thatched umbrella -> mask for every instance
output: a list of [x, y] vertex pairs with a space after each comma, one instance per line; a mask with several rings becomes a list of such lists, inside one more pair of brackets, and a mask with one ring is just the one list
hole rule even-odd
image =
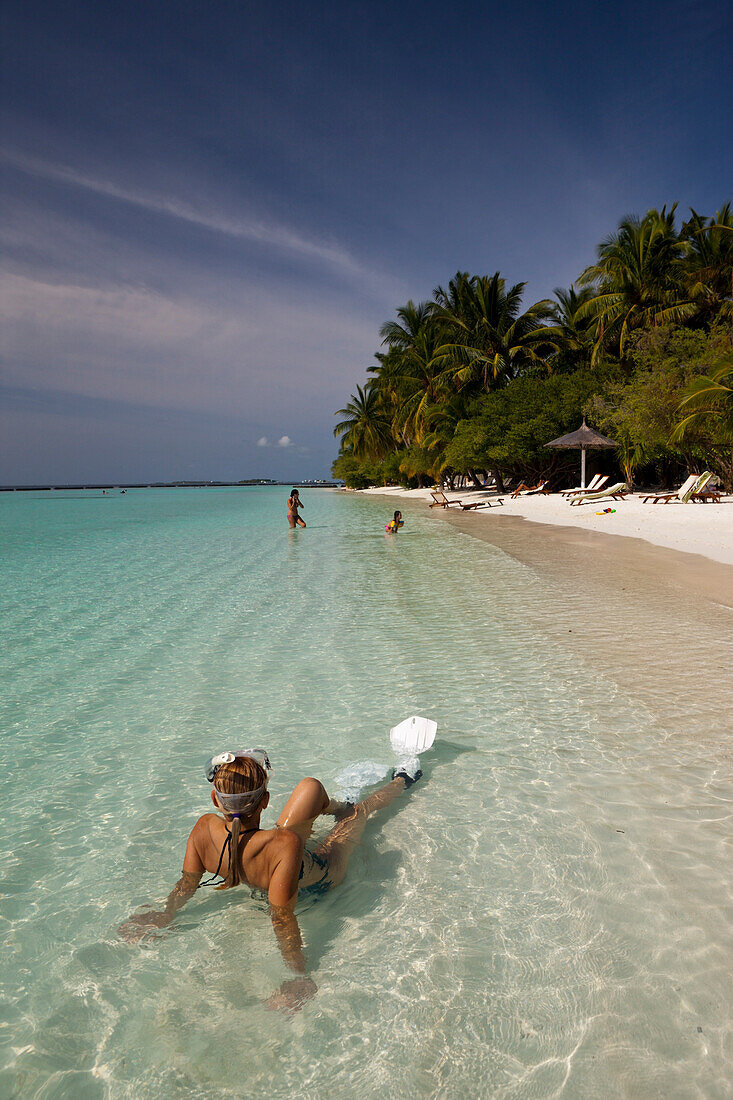
[[581, 487], [585, 489], [586, 479], [586, 449], [614, 448], [618, 446], [616, 442], [606, 437], [586, 425], [584, 417], [582, 424], [578, 430], [558, 438], [544, 445], [561, 449], [570, 449], [581, 448]]

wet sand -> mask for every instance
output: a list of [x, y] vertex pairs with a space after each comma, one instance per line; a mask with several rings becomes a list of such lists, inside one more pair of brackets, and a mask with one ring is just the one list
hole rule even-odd
[[442, 509], [434, 511], [464, 533], [496, 545], [521, 562], [552, 571], [554, 566], [593, 576], [603, 586], [623, 585], [632, 578], [649, 581], [669, 589], [671, 594], [698, 595], [707, 601], [733, 609], [733, 566], [698, 555], [660, 547], [642, 539], [584, 530], [577, 527], [534, 523], [521, 517], [503, 515], [498, 511], [491, 511], [489, 523], [484, 515]]
[[[435, 510], [434, 518], [513, 557], [528, 569], [528, 591], [541, 582], [545, 599], [529, 610], [530, 618], [551, 644], [569, 649], [587, 666], [589, 677], [603, 676], [611, 688], [614, 682], [631, 692], [645, 709], [652, 712], [670, 736], [686, 736], [690, 728], [707, 729], [716, 740], [724, 730], [733, 731], [733, 566], [656, 546], [642, 540], [530, 522], [520, 518], [493, 514], [489, 523], [469, 513]], [[726, 758], [733, 761], [733, 739]]]

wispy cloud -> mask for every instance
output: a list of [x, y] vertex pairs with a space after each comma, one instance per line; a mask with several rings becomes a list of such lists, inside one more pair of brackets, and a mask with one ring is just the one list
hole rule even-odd
[[0, 149], [0, 162], [31, 176], [72, 186], [233, 238], [266, 245], [316, 261], [349, 276], [383, 283], [385, 276], [362, 263], [340, 244], [307, 236], [287, 226], [252, 217], [242, 219], [201, 209], [179, 198], [163, 196], [143, 189], [134, 189], [78, 171], [67, 165], [40, 160], [10, 149]]
[[[136, 403], [144, 406], [244, 416], [260, 425], [260, 446], [289, 447], [291, 440], [274, 426], [306, 409], [320, 420], [324, 409], [337, 408], [343, 392], [368, 364], [374, 345], [374, 324], [343, 312], [337, 302], [322, 303], [319, 313], [308, 298], [292, 303], [284, 315], [276, 291], [249, 287], [247, 313], [230, 300], [223, 282], [211, 288], [213, 300], [197, 299], [179, 291], [167, 294], [146, 288], [114, 285], [93, 286], [53, 282], [10, 273], [0, 274], [0, 288], [5, 384]], [[293, 373], [295, 361], [302, 368]]]
[[278, 439], [277, 446], [284, 448], [289, 447], [293, 444], [290, 439], [287, 435], [284, 435]]

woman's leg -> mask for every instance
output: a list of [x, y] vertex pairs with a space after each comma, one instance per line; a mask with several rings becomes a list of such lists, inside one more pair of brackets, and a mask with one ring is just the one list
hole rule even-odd
[[339, 816], [353, 808], [349, 805], [331, 799], [322, 783], [317, 779], [310, 777], [300, 781], [293, 791], [277, 821], [278, 827], [286, 827], [295, 831], [306, 841], [312, 833], [313, 824], [317, 817], [324, 814]]
[[342, 818], [315, 851], [316, 855], [326, 860], [328, 864], [328, 877], [332, 885], [340, 883], [346, 874], [349, 859], [360, 839], [370, 816], [374, 813], [389, 806], [406, 788], [406, 782], [402, 776], [398, 776], [389, 783], [352, 807], [350, 813]]
[[287, 518], [288, 518], [289, 527], [293, 530], [296, 526], [296, 522], [295, 518], [291, 515], [289, 514]]
[[306, 523], [301, 517], [297, 517], [297, 525], [303, 528], [306, 528]]

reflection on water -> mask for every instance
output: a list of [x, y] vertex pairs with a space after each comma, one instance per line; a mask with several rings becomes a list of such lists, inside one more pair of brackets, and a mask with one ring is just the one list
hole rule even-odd
[[[389, 1096], [727, 1096], [733, 1067], [729, 837], [732, 796], [727, 678], [720, 675], [722, 611], [670, 599], [659, 587], [633, 580], [602, 603], [592, 631], [581, 576], [530, 566], [455, 531], [423, 510], [407, 510], [399, 540], [383, 538], [390, 502], [308, 492], [308, 529], [289, 537], [282, 489], [219, 492], [131, 492], [100, 510], [13, 495], [0, 512], [3, 551], [0, 782], [8, 856], [1, 871], [5, 943], [0, 1093], [28, 1097]], [[294, 1021], [266, 1011], [264, 1001], [285, 975], [263, 904], [236, 893], [197, 897], [161, 939], [137, 949], [116, 940], [113, 930], [135, 905], [163, 896], [178, 876], [186, 833], [207, 802], [201, 761], [215, 749], [257, 740], [274, 759], [271, 820], [300, 775], [316, 773], [331, 787], [346, 764], [367, 760], [389, 768], [388, 728], [409, 713], [426, 713], [439, 721], [439, 740], [425, 763], [426, 776], [394, 814], [370, 823], [345, 885], [302, 908], [300, 921], [319, 994]], [[562, 608], [584, 625], [580, 641], [558, 622]], [[645, 636], [652, 674], [642, 676]], [[618, 642], [632, 620], [637, 636]]]

